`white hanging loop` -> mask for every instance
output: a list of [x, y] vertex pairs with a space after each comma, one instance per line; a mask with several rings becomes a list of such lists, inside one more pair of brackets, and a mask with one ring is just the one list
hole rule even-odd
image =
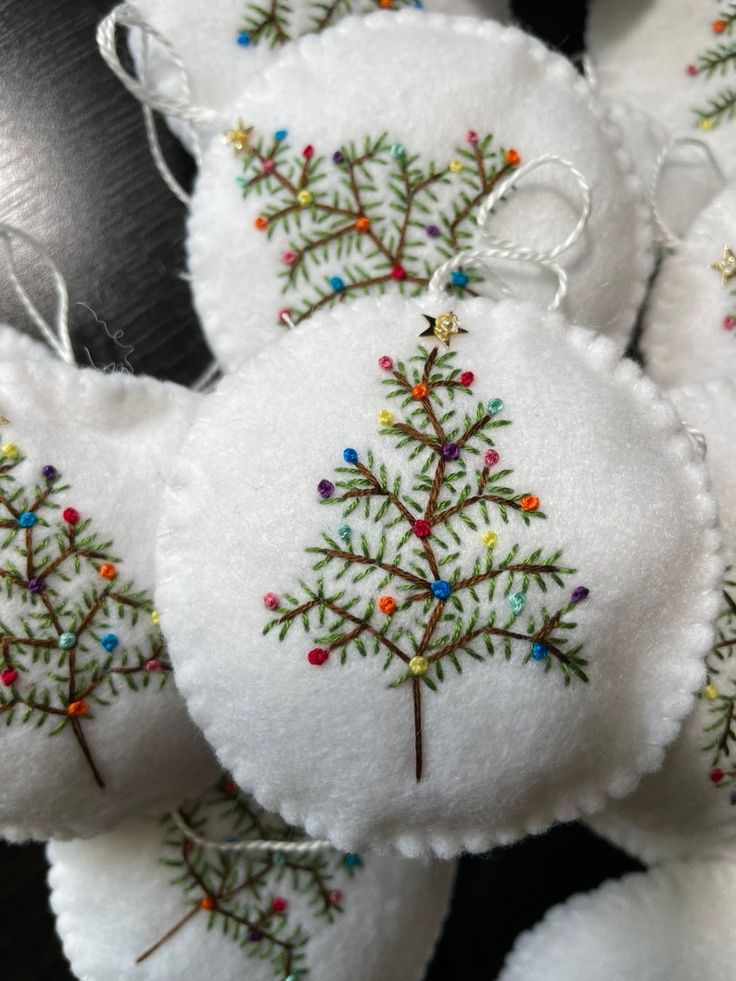
[[267, 854], [275, 852], [280, 852], [286, 855], [306, 855], [333, 848], [328, 841], [310, 839], [299, 841], [282, 841], [256, 840], [229, 842], [215, 841], [204, 838], [197, 834], [177, 811], [172, 811], [171, 816], [177, 827], [188, 840], [202, 847], [220, 852], [231, 853], [258, 854]]
[[[0, 239], [6, 255], [8, 272], [11, 284], [17, 296], [34, 324], [40, 331], [46, 341], [62, 360], [70, 364], [77, 364], [70, 337], [69, 314], [69, 299], [66, 281], [50, 255], [34, 238], [17, 228], [5, 223], [0, 223]], [[13, 239], [23, 242], [42, 260], [51, 274], [57, 297], [56, 322], [54, 326], [50, 325], [37, 308], [20, 281], [13, 248]]]
[[705, 435], [699, 430], [690, 426], [683, 421], [682, 426], [702, 459], [705, 460], [707, 456], [707, 441]]
[[649, 189], [650, 207], [653, 220], [659, 235], [660, 243], [671, 249], [675, 249], [682, 243], [682, 239], [673, 232], [663, 218], [658, 206], [658, 199], [662, 175], [665, 167], [675, 152], [683, 148], [693, 148], [704, 154], [717, 178], [723, 187], [726, 183], [726, 178], [709, 145], [696, 138], [687, 137], [674, 139], [667, 143], [660, 152], [655, 163]]
[[[591, 206], [591, 188], [586, 178], [572, 162], [556, 154], [544, 154], [532, 160], [515, 170], [495, 188], [491, 192], [480, 206], [477, 218], [478, 226], [485, 241], [490, 240], [495, 247], [503, 247], [541, 263], [550, 262], [574, 246], [582, 235], [590, 218]], [[582, 202], [579, 218], [571, 232], [560, 242], [550, 250], [535, 250], [492, 236], [487, 228], [492, 211], [504, 196], [530, 174], [546, 165], [555, 165], [567, 170], [575, 179], [581, 194]]]

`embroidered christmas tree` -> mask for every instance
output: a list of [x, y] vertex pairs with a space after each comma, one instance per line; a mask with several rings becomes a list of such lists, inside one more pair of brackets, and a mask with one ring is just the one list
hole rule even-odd
[[[716, 19], [711, 22], [710, 28], [714, 35], [724, 40], [714, 44], [698, 55], [696, 63], [688, 65], [686, 69], [687, 74], [694, 78], [709, 80], [713, 78], [724, 79], [732, 74], [736, 65], [736, 44], [733, 33], [736, 20], [736, 0], [732, 1], [720, 11]], [[696, 117], [696, 126], [703, 131], [708, 131], [723, 123], [732, 120], [736, 112], [736, 85], [722, 81], [718, 90], [706, 100], [706, 106], [694, 110]]]
[[[240, 945], [247, 957], [271, 961], [275, 979], [294, 981], [309, 976], [308, 955], [310, 935], [316, 923], [332, 924], [344, 910], [344, 891], [364, 864], [357, 854], [342, 855], [330, 849], [302, 852], [289, 851], [288, 844], [304, 840], [304, 836], [275, 816], [261, 811], [251, 799], [240, 796], [233, 782], [226, 779], [218, 789], [193, 805], [163, 819], [166, 852], [161, 860], [176, 873], [171, 885], [182, 892], [186, 912], [169, 930], [137, 959], [137, 964], [145, 961], [194, 919], [204, 921], [208, 930], [217, 929], [228, 941]], [[237, 851], [227, 845], [252, 840], [287, 843], [286, 850]], [[205, 846], [193, 841], [192, 834], [209, 844]]]
[[[320, 155], [310, 143], [297, 153], [290, 148], [287, 130], [278, 130], [270, 140], [259, 139], [241, 125], [228, 133], [236, 152], [244, 155], [244, 175], [238, 178], [245, 199], [257, 195], [265, 199], [254, 228], [265, 236], [264, 246], [280, 250], [282, 291], [288, 304], [276, 315], [280, 322], [297, 324], [319, 309], [350, 296], [384, 293], [390, 289], [417, 296], [424, 292], [436, 267], [475, 242], [477, 208], [503, 177], [521, 162], [518, 151], [497, 146], [492, 136], [467, 132], [465, 145], [455, 148], [446, 162], [422, 161], [419, 155], [385, 135], [342, 146], [327, 157]], [[450, 288], [455, 295], [477, 295], [473, 287], [483, 279], [478, 273], [458, 268], [452, 272]]]
[[708, 722], [705, 728], [706, 740], [704, 748], [709, 754], [711, 763], [710, 778], [714, 785], [720, 788], [731, 787], [731, 802], [736, 805], [736, 758], [733, 751], [736, 740], [736, 721], [734, 714], [736, 707], [736, 679], [733, 675], [732, 660], [736, 652], [736, 570], [730, 569], [727, 573], [723, 594], [724, 607], [718, 619], [717, 639], [707, 663], [708, 671], [707, 683], [703, 691], [703, 697], [711, 703], [708, 714]]
[[314, 0], [297, 4], [307, 9], [308, 20], [305, 29], [295, 33], [291, 27], [294, 14], [294, 4], [289, 0], [263, 0], [263, 2], [251, 2], [247, 4], [245, 18], [237, 37], [237, 43], [243, 47], [255, 46], [264, 43], [274, 47], [286, 44], [300, 34], [319, 33], [346, 16], [353, 14], [367, 14], [376, 10], [397, 10], [405, 7], [422, 8], [422, 0]]
[[[0, 577], [5, 596], [0, 611], [0, 717], [8, 726], [22, 724], [46, 729], [55, 739], [74, 737], [98, 786], [106, 785], [90, 744], [95, 721], [114, 697], [155, 683], [163, 686], [171, 669], [151, 598], [122, 577], [112, 543], [93, 529], [91, 520], [71, 505], [70, 487], [52, 464], [33, 469], [16, 443], [6, 442], [0, 452], [0, 535]], [[18, 478], [21, 470], [31, 483]]]
[[[590, 593], [581, 585], [549, 607], [543, 602], [531, 602], [534, 592], [542, 598], [555, 587], [562, 591], [574, 570], [562, 564], [562, 550], [525, 549], [501, 528], [520, 520], [526, 527], [545, 519], [539, 498], [527, 490], [518, 493], [509, 486], [512, 470], [503, 466], [492, 435], [510, 424], [499, 396], [480, 401], [473, 396], [474, 374], [458, 367], [456, 352], [420, 347], [407, 364], [382, 356], [386, 400], [396, 408], [382, 408], [378, 415], [380, 437], [404, 452], [411, 474], [390, 471], [374, 450], [345, 449], [334, 479], [323, 478], [316, 491], [326, 508], [341, 515], [306, 552], [315, 557], [311, 575], [281, 597], [267, 593], [263, 603], [276, 614], [265, 626], [264, 633], [275, 631], [282, 642], [294, 629], [304, 631], [313, 646], [304, 650], [310, 664], [325, 671], [329, 661], [345, 664], [349, 656], [379, 656], [390, 688], [411, 690], [416, 780], [421, 780], [423, 767], [422, 692], [435, 694], [452, 675], [487, 659], [520, 657], [550, 672], [557, 671], [567, 686], [573, 680], [588, 682], [581, 645], [572, 646], [570, 638], [577, 625], [569, 615]], [[430, 319], [430, 330], [447, 340], [461, 329], [453, 313]], [[360, 515], [362, 530], [354, 529], [348, 519]]]

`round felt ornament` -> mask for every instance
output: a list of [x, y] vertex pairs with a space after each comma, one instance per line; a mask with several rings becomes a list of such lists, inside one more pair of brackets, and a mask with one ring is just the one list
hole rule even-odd
[[736, 845], [736, 718], [736, 559], [736, 464], [733, 453], [733, 438], [736, 431], [736, 384], [720, 380], [703, 387], [690, 387], [673, 392], [673, 400], [685, 419], [706, 437], [707, 462], [719, 504], [725, 543], [726, 570], [714, 644], [705, 661], [708, 673], [693, 712], [676, 743], [669, 751], [661, 770], [644, 778], [633, 795], [616, 803], [592, 821], [594, 829], [647, 862], [722, 854], [725, 845]]
[[649, 373], [659, 382], [667, 387], [702, 382], [721, 377], [736, 378], [736, 245], [736, 183], [723, 190], [700, 215], [674, 253], [665, 258], [657, 277], [646, 315], [642, 345]]
[[721, 585], [714, 507], [701, 460], [670, 405], [610, 341], [527, 305], [476, 298], [444, 310], [427, 301], [390, 296], [346, 302], [263, 350], [205, 401], [190, 432], [164, 505], [158, 541], [157, 597], [179, 683], [194, 718], [237, 781], [267, 807], [342, 848], [391, 844], [407, 855], [477, 851], [603, 806], [604, 795], [629, 793], [641, 772], [654, 768], [692, 705], [712, 638]]
[[171, 677], [171, 666], [153, 602], [153, 540], [164, 478], [175, 448], [192, 419], [199, 398], [173, 385], [80, 369], [51, 360], [19, 335], [12, 342], [7, 332], [0, 347], [16, 352], [0, 361], [0, 680], [0, 834], [9, 839], [84, 836], [113, 827], [118, 820], [178, 801], [188, 787], [205, 785], [212, 777], [213, 759], [188, 717]]
[[75, 974], [86, 981], [230, 981], [236, 977], [252, 981], [345, 981], [421, 981], [446, 915], [455, 869], [453, 862], [408, 862], [371, 854], [340, 853], [307, 841], [274, 816], [262, 812], [251, 799], [238, 796], [228, 781], [158, 822], [136, 820], [91, 841], [49, 844], [51, 901], [65, 953]]
[[578, 895], [551, 910], [540, 924], [520, 937], [505, 964], [498, 981], [693, 981], [725, 981], [732, 977], [736, 951], [733, 927], [733, 911], [736, 900], [736, 864], [734, 855], [722, 862], [679, 862], [644, 873], [634, 873], [585, 895]]
[[[516, 260], [554, 251], [580, 220], [580, 174], [593, 199], [584, 229], [563, 259], [569, 282], [565, 310], [574, 321], [597, 323], [623, 344], [633, 321], [651, 266], [650, 229], [641, 189], [610, 121], [572, 65], [524, 33], [489, 22], [404, 11], [390, 17], [377, 15], [343, 22], [333, 30], [290, 47], [230, 105], [227, 140], [213, 142], [205, 157], [192, 203], [188, 247], [194, 299], [213, 347], [225, 368], [235, 366], [290, 325], [298, 325], [318, 310], [366, 294], [422, 295], [435, 269], [450, 257], [489, 240], [511, 247], [489, 270], [511, 293], [546, 304], [551, 294], [550, 276]], [[447, 289], [457, 298], [491, 291], [485, 276], [472, 268], [457, 268]], [[517, 188], [479, 222], [487, 197], [510, 184]], [[550, 156], [559, 164], [521, 173], [531, 162]]]
[[[130, 47], [139, 70], [149, 88], [162, 96], [180, 99], [183, 94], [192, 105], [211, 110], [213, 117], [222, 112], [251, 78], [256, 77], [275, 60], [283, 47], [304, 35], [321, 33], [350, 15], [363, 15], [383, 10], [388, 17], [407, 7], [458, 15], [475, 15], [505, 19], [508, 15], [508, 0], [326, 0], [219, 0], [214, 4], [207, 0], [133, 0], [131, 7], [155, 33], [166, 39], [167, 47], [150, 36], [148, 49], [144, 54], [141, 28], [133, 29], [129, 35]], [[191, 133], [181, 120], [169, 115], [169, 123], [187, 146], [191, 148]], [[196, 131], [202, 143], [206, 142], [217, 130], [212, 121], [198, 123]]]

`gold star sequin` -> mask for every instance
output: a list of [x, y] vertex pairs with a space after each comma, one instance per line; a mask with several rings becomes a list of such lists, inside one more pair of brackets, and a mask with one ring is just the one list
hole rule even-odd
[[721, 273], [722, 281], [722, 286], [726, 286], [730, 280], [736, 276], [736, 255], [729, 245], [724, 245], [723, 254], [721, 259], [711, 264], [711, 268]]
[[235, 155], [237, 156], [250, 151], [250, 142], [253, 131], [253, 127], [246, 127], [241, 118], [236, 127], [226, 132], [225, 136], [225, 140], [232, 145]]
[[441, 312], [437, 317], [432, 317], [428, 315], [423, 315], [429, 325], [428, 329], [422, 332], [419, 336], [423, 337], [430, 336], [434, 336], [449, 348], [452, 336], [467, 333], [467, 331], [460, 327], [459, 319], [455, 313], [451, 311]]

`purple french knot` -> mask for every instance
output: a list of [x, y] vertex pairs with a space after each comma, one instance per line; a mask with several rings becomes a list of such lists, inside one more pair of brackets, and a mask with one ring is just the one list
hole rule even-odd
[[42, 472], [43, 477], [48, 480], [51, 480], [55, 478], [57, 474], [56, 468], [52, 465], [47, 465], [43, 467]]
[[571, 603], [578, 603], [588, 598], [590, 592], [588, 588], [584, 586], [577, 586], [573, 591], [571, 595]]
[[45, 588], [46, 584], [44, 579], [37, 577], [35, 577], [28, 580], [27, 587], [30, 592], [37, 594], [42, 592]]
[[326, 479], [322, 479], [317, 486], [317, 491], [320, 497], [324, 499], [330, 498], [333, 494], [335, 490], [334, 484], [330, 481]]
[[439, 227], [433, 224], [431, 224], [426, 228], [426, 232], [429, 237], [435, 238], [440, 236], [440, 231]]
[[333, 158], [333, 162], [337, 164], [343, 163], [345, 158], [341, 151], [334, 151]]
[[257, 942], [261, 940], [263, 935], [262, 932], [255, 928], [251, 927], [248, 931], [248, 937], [249, 941], [253, 942]]
[[460, 447], [454, 443], [447, 443], [442, 448], [442, 456], [447, 461], [453, 461], [458, 459], [460, 455]]

